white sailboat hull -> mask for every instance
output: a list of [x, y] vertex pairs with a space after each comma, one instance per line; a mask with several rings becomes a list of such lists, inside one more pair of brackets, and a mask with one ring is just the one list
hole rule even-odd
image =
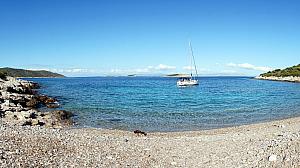
[[191, 79], [189, 80], [181, 80], [177, 81], [177, 86], [190, 86], [199, 85], [199, 84], [198, 80], [195, 80]]

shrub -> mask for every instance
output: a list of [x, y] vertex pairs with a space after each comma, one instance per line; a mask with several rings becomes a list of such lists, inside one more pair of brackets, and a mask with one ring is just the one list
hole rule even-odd
[[275, 69], [277, 70], [266, 72], [268, 73], [261, 74], [262, 76], [267, 77], [273, 76], [278, 77], [296, 76], [300, 76], [300, 63], [299, 65], [291, 67], [286, 68], [286, 69], [281, 70], [279, 69]]
[[6, 78], [7, 74], [3, 72], [0, 72], [0, 77], [2, 80], [6, 80]]

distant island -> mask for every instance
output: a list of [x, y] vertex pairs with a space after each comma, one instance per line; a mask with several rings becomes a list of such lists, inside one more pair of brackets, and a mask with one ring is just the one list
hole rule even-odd
[[296, 82], [300, 82], [300, 64], [297, 65], [283, 69], [277, 69], [273, 71], [270, 71], [266, 73], [261, 74], [257, 77], [254, 78], [258, 79], [269, 80], [281, 81]]
[[46, 77], [57, 78], [64, 77], [66, 76], [57, 73], [49, 72], [51, 71], [41, 70], [36, 70], [38, 71], [33, 70], [17, 69], [11, 68], [7, 68], [7, 67], [5, 68], [0, 68], [0, 76], [5, 76], [20, 77]]
[[189, 75], [187, 74], [169, 74], [164, 77], [179, 77], [177, 78], [184, 77], [189, 77]]
[[128, 74], [130, 75], [126, 75], [129, 77], [136, 77], [136, 74]]

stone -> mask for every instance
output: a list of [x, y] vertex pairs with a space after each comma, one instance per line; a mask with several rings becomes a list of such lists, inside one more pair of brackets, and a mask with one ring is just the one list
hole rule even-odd
[[10, 100], [4, 100], [4, 103], [2, 103], [2, 106], [7, 106], [8, 108], [10, 104]]
[[171, 165], [175, 166], [176, 164], [177, 166], [177, 162], [171, 162]]
[[24, 117], [25, 119], [32, 118], [30, 117], [32, 114], [32, 112], [28, 111], [22, 111], [18, 113], [20, 117], [21, 115], [23, 119]]
[[39, 120], [36, 119], [32, 119], [31, 122], [32, 125], [38, 125], [39, 124]]
[[269, 156], [268, 159], [270, 162], [273, 162], [277, 160], [277, 155], [272, 154], [272, 155]]
[[44, 102], [48, 99], [48, 97], [44, 95], [39, 95], [41, 96], [38, 96], [39, 101]]
[[283, 125], [278, 126], [281, 128], [285, 128], [287, 126]]
[[45, 105], [48, 107], [46, 108], [58, 108], [59, 106], [60, 105], [56, 103], [53, 103]]
[[9, 103], [9, 107], [16, 107], [16, 104], [12, 103]]
[[146, 136], [148, 134], [146, 132], [139, 130], [135, 130], [134, 133], [138, 135], [142, 135]]
[[72, 113], [64, 110], [60, 110], [52, 112], [53, 116], [54, 116], [58, 119], [61, 120], [65, 120], [69, 119], [74, 115]]
[[0, 108], [0, 118], [3, 118], [5, 115], [4, 110], [3, 112]]
[[53, 98], [49, 98], [47, 99], [46, 99], [44, 103], [46, 104], [55, 103], [57, 101]]
[[32, 124], [30, 120], [27, 120], [23, 122], [24, 123], [20, 125], [24, 126], [32, 126]]
[[35, 109], [41, 105], [45, 105], [49, 108], [58, 108], [59, 105], [56, 99], [49, 97], [45, 95], [38, 95], [33, 89], [40, 87], [37, 83], [21, 80], [11, 77], [7, 77], [7, 81], [0, 81], [0, 114], [1, 120], [4, 119], [5, 121], [14, 125], [39, 126], [49, 126], [54, 128], [57, 127], [67, 126], [73, 124], [71, 118], [73, 115], [72, 113], [62, 110], [47, 112], [39, 112]]
[[34, 99], [30, 99], [26, 104], [27, 107], [32, 107], [33, 108], [38, 107], [36, 106], [40, 103], [39, 102], [36, 98], [32, 98]]
[[44, 118], [46, 122], [45, 124], [50, 127], [56, 127], [58, 128], [64, 126], [72, 125], [73, 123], [72, 119], [70, 118], [74, 115], [72, 113], [64, 110], [57, 110], [59, 111], [54, 111], [46, 113], [44, 115], [43, 120]]

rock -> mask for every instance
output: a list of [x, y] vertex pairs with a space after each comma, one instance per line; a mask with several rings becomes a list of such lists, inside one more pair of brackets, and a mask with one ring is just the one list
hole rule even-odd
[[59, 106], [60, 105], [56, 103], [52, 103], [50, 104], [46, 104], [47, 108], [58, 108]]
[[34, 119], [32, 119], [31, 122], [32, 125], [38, 125], [39, 121], [40, 120]]
[[23, 122], [23, 121], [28, 119], [32, 117], [29, 117], [34, 114], [31, 114], [35, 112], [29, 111], [24, 111], [16, 112], [8, 111], [6, 112], [5, 113], [5, 118], [12, 120], [17, 120], [19, 122]]
[[57, 101], [53, 98], [49, 98], [45, 100], [44, 103], [46, 104], [55, 103]]
[[21, 114], [19, 115], [26, 119], [31, 118], [33, 118], [31, 117], [35, 115], [33, 111], [22, 111], [19, 113], [17, 114]]
[[268, 159], [270, 162], [273, 162], [277, 160], [277, 155], [272, 154], [272, 155], [269, 156]]
[[135, 130], [134, 133], [138, 135], [142, 135], [146, 136], [147, 134], [147, 133], [140, 130]]
[[24, 126], [32, 126], [32, 124], [30, 120], [28, 120], [24, 121], [25, 122], [21, 125]]
[[9, 107], [16, 107], [16, 104], [12, 103], [9, 103]]
[[38, 99], [34, 98], [30, 99], [27, 103], [26, 101], [26, 106], [29, 107], [33, 108], [37, 107], [39, 103]]
[[5, 115], [4, 110], [3, 112], [0, 108], [0, 118], [3, 118]]
[[8, 99], [9, 100], [4, 100], [4, 103], [2, 103], [2, 106], [7, 106], [8, 108], [10, 104], [10, 100]]
[[64, 110], [60, 110], [52, 112], [53, 116], [54, 116], [58, 119], [61, 120], [65, 120], [69, 119], [74, 115], [72, 113]]
[[22, 93], [22, 92], [19, 88], [7, 87], [6, 86], [6, 90], [7, 92], [16, 93]]
[[44, 95], [39, 95], [41, 96], [38, 96], [39, 101], [44, 102], [48, 99], [48, 97]]
[[59, 106], [59, 104], [58, 104], [56, 99], [48, 97], [44, 95], [42, 95], [38, 97], [38, 100], [44, 105], [49, 108], [58, 108]]
[[44, 118], [46, 122], [45, 124], [50, 127], [59, 127], [71, 125], [73, 124], [73, 120], [72, 122], [71, 118], [73, 115], [72, 113], [64, 110], [57, 110], [59, 111], [54, 111], [46, 113], [44, 117], [42, 118]]
[[287, 126], [283, 125], [278, 126], [281, 128], [285, 128]]
[[40, 106], [38, 105], [44, 105], [50, 108], [55, 108], [60, 107], [56, 99], [43, 95], [38, 95], [33, 89], [40, 87], [37, 83], [16, 79], [8, 76], [6, 81], [2, 80], [0, 82], [0, 117], [6, 121], [4, 122], [12, 123], [13, 125], [40, 126], [46, 125], [52, 127], [58, 127], [65, 126], [73, 124], [71, 117], [73, 116], [72, 113], [62, 110], [50, 112], [39, 112], [34, 109]]
[[171, 165], [175, 166], [176, 164], [177, 166], [177, 162], [171, 162]]

